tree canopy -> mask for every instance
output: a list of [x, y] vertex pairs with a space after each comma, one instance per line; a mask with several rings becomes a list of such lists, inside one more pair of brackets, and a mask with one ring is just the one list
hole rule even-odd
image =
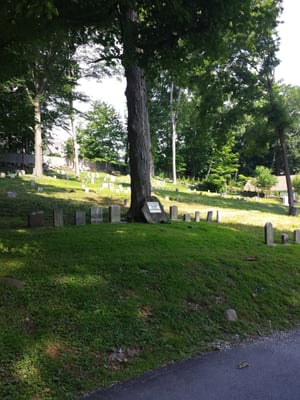
[[[281, 0], [174, 0], [168, 1], [88, 0], [81, 2], [74, 0], [25, 1], [3, 0], [0, 11], [0, 31], [3, 35], [0, 44], [0, 52], [4, 55], [36, 37], [44, 37], [45, 32], [57, 32], [63, 27], [67, 38], [67, 32], [74, 32], [81, 42], [93, 42], [101, 46], [101, 51], [94, 63], [105, 62], [107, 66], [114, 64], [116, 58], [122, 62], [127, 83], [126, 95], [128, 110], [128, 138], [132, 196], [128, 219], [136, 221], [144, 220], [142, 210], [145, 200], [151, 195], [150, 172], [152, 162], [150, 128], [148, 114], [147, 80], [154, 89], [154, 83], [163, 73], [180, 88], [186, 90], [185, 106], [192, 105], [191, 112], [185, 113], [184, 118], [189, 116], [189, 123], [178, 122], [178, 133], [182, 138], [179, 147], [186, 161], [179, 164], [195, 173], [211, 163], [201, 163], [201, 154], [209, 154], [213, 148], [222, 146], [225, 153], [229, 142], [232, 147], [232, 136], [242, 138], [249, 148], [251, 135], [260, 124], [262, 133], [270, 132], [270, 144], [274, 138], [272, 131], [285, 130], [288, 125], [273, 118], [276, 107], [273, 86], [273, 71], [278, 61], [276, 57], [277, 44], [276, 31], [281, 10]], [[162, 141], [158, 134], [152, 148], [159, 149]], [[195, 156], [195, 148], [199, 149], [199, 155]], [[227, 172], [225, 180], [229, 179]]]

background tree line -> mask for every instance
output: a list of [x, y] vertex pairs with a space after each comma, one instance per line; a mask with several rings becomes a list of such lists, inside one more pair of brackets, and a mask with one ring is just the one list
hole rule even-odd
[[[0, 53], [3, 67], [0, 73], [0, 96], [3, 100], [0, 115], [0, 133], [3, 146], [9, 150], [13, 145], [35, 150], [35, 175], [41, 176], [43, 138], [47, 139], [54, 124], [67, 127], [74, 114], [74, 101], [77, 97], [76, 86], [79, 77], [95, 73], [101, 75], [121, 63], [127, 83], [126, 95], [128, 108], [127, 139], [112, 120], [109, 135], [119, 137], [111, 140], [101, 127], [95, 129], [93, 119], [100, 111], [97, 104], [88, 116], [90, 120], [81, 136], [82, 146], [87, 157], [108, 159], [114, 157], [113, 152], [123, 152], [130, 167], [132, 195], [128, 219], [143, 220], [141, 209], [146, 198], [151, 195], [150, 171], [171, 176], [176, 183], [177, 174], [210, 181], [220, 187], [225, 187], [240, 174], [252, 174], [257, 164], [266, 165], [278, 173], [296, 171], [298, 157], [297, 144], [298, 131], [297, 106], [298, 88], [280, 86], [274, 80], [274, 70], [278, 62], [276, 55], [278, 44], [276, 31], [281, 11], [281, 0], [213, 0], [199, 1], [175, 0], [169, 2], [103, 1], [90, 0], [80, 4], [74, 0], [32, 1], [4, 0], [0, 10]], [[96, 55], [92, 57], [85, 72], [76, 55], [76, 49], [82, 45], [96, 46]], [[112, 141], [116, 148], [110, 153]]]

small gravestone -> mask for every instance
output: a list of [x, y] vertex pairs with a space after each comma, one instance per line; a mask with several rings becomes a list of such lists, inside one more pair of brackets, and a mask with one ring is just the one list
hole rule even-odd
[[170, 206], [169, 211], [170, 220], [177, 220], [178, 218], [178, 207], [176, 206]]
[[31, 179], [30, 184], [32, 187], [36, 185], [34, 184], [36, 184], [34, 180], [32, 180]]
[[98, 224], [103, 222], [103, 208], [99, 206], [92, 206], [91, 209], [91, 224]]
[[59, 227], [63, 226], [64, 225], [63, 216], [63, 209], [54, 209], [53, 212], [53, 220], [54, 226]]
[[282, 244], [286, 244], [284, 245], [288, 244], [288, 235], [287, 233], [283, 233], [281, 236], [281, 238]]
[[282, 199], [283, 205], [288, 206], [289, 206], [289, 203], [288, 196], [283, 196], [283, 201]]
[[265, 225], [264, 229], [265, 231], [265, 244], [270, 245], [270, 246], [274, 245], [274, 239], [273, 226], [271, 222], [267, 222]]
[[213, 216], [213, 211], [208, 211], [207, 214], [207, 222], [212, 222]]
[[31, 228], [43, 227], [44, 225], [44, 211], [38, 211], [34, 212], [31, 212], [28, 216], [28, 226]]
[[221, 212], [219, 211], [217, 211], [217, 222], [220, 223], [221, 221]]
[[8, 276], [0, 278], [0, 283], [2, 283], [6, 285], [7, 286], [18, 289], [21, 289], [25, 286], [25, 282], [18, 279], [11, 277]]
[[103, 189], [107, 189], [109, 186], [107, 182], [106, 183], [102, 183], [102, 187]]
[[225, 318], [229, 321], [233, 322], [238, 320], [237, 312], [233, 309], [229, 309], [225, 311]]
[[75, 210], [75, 224], [78, 225], [85, 225], [86, 223], [86, 212], [81, 210], [77, 210], [76, 212]]
[[191, 215], [188, 213], [187, 213], [183, 215], [183, 220], [187, 222], [191, 222]]
[[158, 223], [167, 222], [168, 219], [166, 214], [160, 202], [157, 197], [153, 196], [148, 196], [145, 200], [144, 206], [142, 208], [142, 212], [145, 218], [148, 223]]
[[295, 231], [294, 229], [294, 239], [295, 243], [300, 243], [300, 229], [296, 229]]
[[196, 223], [200, 222], [200, 211], [195, 211], [195, 222], [198, 222]]
[[7, 175], [3, 172], [0, 173], [0, 178], [5, 178], [6, 176]]
[[121, 207], [118, 205], [111, 205], [109, 208], [109, 222], [112, 223], [120, 223], [121, 221]]
[[7, 197], [10, 198], [16, 198], [17, 195], [16, 192], [7, 192]]

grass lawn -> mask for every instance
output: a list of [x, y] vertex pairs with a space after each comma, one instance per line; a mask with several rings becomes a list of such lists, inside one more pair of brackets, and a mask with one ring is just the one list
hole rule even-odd
[[[200, 211], [201, 223], [174, 222], [167, 224], [108, 224], [77, 226], [71, 224], [74, 210], [87, 209], [92, 205], [120, 204], [125, 214], [124, 200], [130, 196], [125, 190], [128, 185], [127, 177], [118, 177], [114, 184], [118, 191], [101, 188], [104, 181], [109, 178], [101, 174], [94, 184], [68, 179], [44, 178], [31, 187], [30, 177], [0, 179], [0, 352], [0, 398], [18, 400], [75, 399], [84, 393], [131, 377], [170, 362], [190, 357], [205, 351], [218, 349], [224, 342], [232, 342], [252, 336], [269, 334], [272, 330], [287, 329], [300, 323], [300, 246], [292, 242], [292, 231], [300, 226], [299, 217], [286, 217], [287, 208], [276, 200], [239, 200], [233, 196], [227, 198], [190, 191], [183, 185], [174, 186], [157, 181], [153, 183], [154, 191], [168, 211], [169, 205], [178, 205], [180, 213]], [[27, 212], [45, 209], [46, 227], [38, 229], [26, 228]], [[61, 206], [66, 214], [66, 225], [60, 229], [51, 226], [51, 209]], [[263, 226], [268, 220], [274, 224], [277, 246], [265, 246]], [[222, 223], [207, 223], [204, 217], [207, 210], [221, 211]], [[224, 311], [233, 307], [238, 313], [239, 320], [231, 323], [224, 318]], [[282, 232], [289, 233], [291, 245], [279, 244]], [[16, 198], [7, 198], [7, 191], [16, 191]], [[88, 186], [90, 190], [87, 194], [82, 185]]]

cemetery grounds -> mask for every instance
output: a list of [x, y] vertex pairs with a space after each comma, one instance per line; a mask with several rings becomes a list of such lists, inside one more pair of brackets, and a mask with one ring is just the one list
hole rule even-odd
[[[179, 212], [178, 221], [162, 224], [108, 223], [108, 206], [118, 203], [124, 216], [130, 201], [129, 178], [124, 176], [84, 173], [79, 181], [64, 171], [57, 171], [51, 175], [37, 180], [29, 175], [12, 177], [8, 175], [0, 179], [0, 266], [0, 399], [75, 399], [84, 393], [124, 380], [165, 364], [188, 358], [207, 351], [217, 350], [241, 341], [298, 326], [300, 319], [300, 245], [293, 241], [293, 231], [300, 228], [300, 218], [287, 216], [287, 207], [278, 199], [243, 198], [233, 194], [221, 195], [196, 191], [182, 183], [176, 185], [158, 178], [153, 181], [153, 194], [159, 198], [167, 214], [170, 206], [177, 205]], [[45, 217], [43, 228], [28, 229], [28, 213], [43, 210]], [[90, 208], [96, 205], [103, 207], [103, 224], [89, 224]], [[264, 224], [270, 221], [274, 228], [274, 246], [267, 246], [264, 241]], [[53, 227], [53, 211], [56, 207], [64, 210], [64, 227]], [[78, 210], [86, 211], [86, 225], [74, 226], [74, 213]], [[230, 321], [224, 316], [229, 309], [235, 310], [238, 317], [237, 321]], [[213, 212], [213, 222], [205, 221], [208, 210]], [[288, 234], [288, 244], [281, 244], [282, 233]], [[200, 223], [194, 220], [195, 211], [200, 211]], [[183, 215], [189, 213], [192, 221], [182, 221]], [[216, 223], [216, 212], [220, 217]]]

